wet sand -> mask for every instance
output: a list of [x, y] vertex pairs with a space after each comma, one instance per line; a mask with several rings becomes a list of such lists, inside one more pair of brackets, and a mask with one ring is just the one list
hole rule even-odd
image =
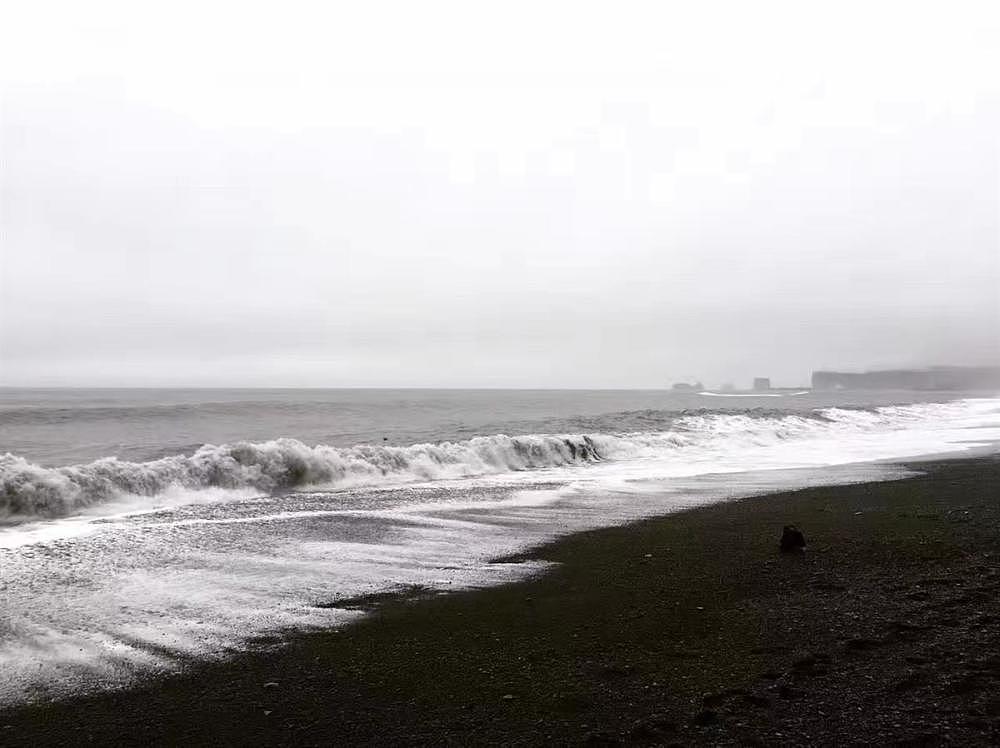
[[[913, 743], [998, 744], [1000, 735], [1000, 458], [994, 456], [916, 466], [927, 474], [894, 482], [811, 489], [736, 501], [626, 526], [569, 536], [530, 555], [559, 564], [540, 578], [504, 587], [433, 597], [416, 595], [353, 601], [375, 609], [371, 617], [350, 629], [296, 636], [287, 645], [238, 656], [222, 664], [192, 665], [185, 672], [134, 690], [0, 712], [0, 744], [278, 744], [287, 745], [404, 744], [802, 744]], [[803, 529], [809, 546], [803, 554], [779, 554], [781, 527], [791, 522]]]

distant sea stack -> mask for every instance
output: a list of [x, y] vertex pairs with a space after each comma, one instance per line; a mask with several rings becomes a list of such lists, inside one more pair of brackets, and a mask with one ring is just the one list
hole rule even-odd
[[893, 389], [916, 390], [987, 390], [1000, 389], [1000, 366], [977, 367], [940, 366], [923, 369], [905, 369], [862, 372], [815, 371], [812, 375], [812, 388], [818, 390], [857, 389], [878, 390]]
[[672, 385], [672, 389], [676, 391], [692, 391], [699, 392], [705, 389], [703, 383], [699, 381], [694, 383], [679, 382]]

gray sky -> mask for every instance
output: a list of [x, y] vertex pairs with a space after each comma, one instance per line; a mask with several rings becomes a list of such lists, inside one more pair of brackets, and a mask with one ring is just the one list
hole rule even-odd
[[0, 11], [0, 385], [480, 386], [660, 386], [691, 376], [712, 384], [769, 374], [779, 385], [806, 382], [811, 369], [996, 362], [1000, 335], [1000, 7], [991, 2], [591, 3], [119, 3], [6, 3]]

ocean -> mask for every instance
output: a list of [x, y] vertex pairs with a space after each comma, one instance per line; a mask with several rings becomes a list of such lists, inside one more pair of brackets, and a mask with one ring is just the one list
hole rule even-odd
[[1000, 442], [1000, 399], [973, 393], [844, 392], [705, 393], [664, 391], [228, 390], [0, 390], [0, 702], [11, 703], [129, 685], [197, 659], [214, 659], [245, 648], [276, 646], [287, 632], [348, 624], [362, 614], [337, 600], [413, 586], [441, 591], [504, 583], [543, 570], [541, 565], [493, 561], [564, 534], [778, 489], [900, 477], [902, 460], [988, 448]]

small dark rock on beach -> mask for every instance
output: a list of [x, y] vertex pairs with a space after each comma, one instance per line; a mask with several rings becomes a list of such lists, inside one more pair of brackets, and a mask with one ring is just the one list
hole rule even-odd
[[801, 530], [794, 525], [785, 525], [785, 529], [781, 531], [781, 553], [800, 553], [806, 549], [806, 539]]

